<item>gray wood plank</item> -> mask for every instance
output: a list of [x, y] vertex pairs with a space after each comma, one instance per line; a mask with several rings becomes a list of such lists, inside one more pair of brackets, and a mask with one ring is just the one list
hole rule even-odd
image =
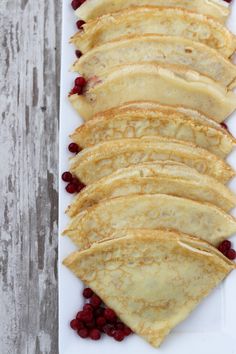
[[0, 354], [25, 354], [58, 353], [57, 336], [57, 197], [58, 126], [61, 13], [61, 1], [2, 0], [0, 8], [0, 108], [1, 112], [0, 135], [0, 302], [1, 323], [0, 328]]

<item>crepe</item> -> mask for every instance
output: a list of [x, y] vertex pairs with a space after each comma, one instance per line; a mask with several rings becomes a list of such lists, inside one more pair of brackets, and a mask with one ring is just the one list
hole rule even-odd
[[93, 119], [76, 129], [71, 136], [72, 141], [78, 144], [82, 149], [105, 141], [126, 138], [137, 138], [145, 136], [160, 136], [169, 138], [173, 138], [193, 143], [198, 146], [206, 149], [222, 158], [226, 157], [236, 145], [236, 141], [228, 131], [219, 124], [198, 113], [198, 112], [180, 107], [174, 107], [164, 106], [149, 102], [139, 102], [129, 106], [118, 107], [96, 115]]
[[88, 84], [84, 95], [80, 95], [74, 94], [69, 97], [71, 103], [81, 116], [86, 120], [90, 119], [93, 115], [102, 111], [119, 106], [130, 101], [149, 100], [162, 104], [173, 106], [180, 105], [197, 110], [218, 122], [222, 122], [227, 117], [236, 109], [236, 95], [214, 81], [194, 71], [187, 70], [183, 67], [171, 65], [165, 65], [157, 63], [139, 63], [141, 64], [125, 65], [105, 73], [92, 79]]
[[136, 194], [109, 199], [101, 202], [89, 208], [82, 212], [82, 216], [79, 214], [72, 219], [67, 228], [63, 233], [71, 238], [71, 239], [81, 250], [90, 247], [93, 243], [101, 241], [109, 237], [117, 229], [127, 229], [132, 228], [137, 229], [141, 228], [152, 229], [158, 229], [162, 228], [175, 230], [181, 232], [203, 239], [216, 246], [222, 241], [236, 233], [236, 220], [219, 208], [211, 204], [199, 202], [184, 198], [162, 194], [150, 194], [140, 195]]
[[224, 57], [230, 57], [234, 52], [236, 48], [236, 37], [225, 27], [220, 23], [212, 18], [201, 14], [180, 9], [166, 7], [162, 8], [158, 7], [147, 6], [145, 7], [134, 7], [112, 14], [105, 15], [95, 20], [88, 21], [83, 27], [83, 31], [80, 31], [70, 39], [72, 44], [73, 42], [81, 52], [85, 53], [95, 47], [113, 40], [122, 38], [122, 36], [133, 34], [137, 35], [148, 34], [154, 34], [175, 36], [187, 38], [207, 45], [219, 51]]
[[118, 231], [114, 239], [97, 245], [83, 252], [76, 252], [63, 261], [65, 265], [88, 286], [92, 288], [103, 300], [109, 307], [114, 309], [120, 319], [152, 345], [158, 347], [174, 326], [186, 318], [189, 314], [212, 290], [216, 286], [220, 283], [231, 270], [235, 269], [235, 265], [214, 248], [204, 242], [179, 233], [159, 230], [134, 230], [132, 231]]
[[225, 86], [235, 87], [236, 83], [236, 66], [226, 59], [216, 50], [205, 45], [182, 37], [166, 36], [162, 36], [148, 34], [140, 36], [128, 36], [120, 40], [113, 41], [97, 47], [82, 56], [76, 61], [72, 67], [72, 71], [78, 72], [84, 77], [89, 78], [95, 75], [99, 75], [103, 72], [119, 65], [130, 63], [135, 64], [141, 62], [150, 62], [157, 61], [161, 63], [168, 64], [183, 65], [190, 69], [197, 71], [202, 74], [209, 77]]
[[135, 6], [142, 6], [147, 5], [165, 7], [176, 7], [186, 9], [214, 17], [219, 21], [224, 23], [230, 12], [228, 4], [222, 1], [206, 0], [178, 0], [180, 1], [172, 0], [135, 0], [137, 1], [129, 0], [128, 1], [118, 0], [113, 1], [107, 0], [87, 0], [77, 9], [76, 14], [80, 19], [87, 21], [91, 19], [95, 19], [103, 15], [129, 8]]
[[215, 155], [207, 151], [186, 142], [170, 139], [158, 137], [148, 137], [137, 139], [123, 139], [104, 142], [83, 150], [71, 160], [70, 171], [75, 175], [86, 185], [88, 185], [110, 174], [119, 169], [140, 163], [157, 161], [162, 160], [168, 160], [181, 162], [196, 169], [200, 173], [209, 175], [224, 183], [228, 182], [235, 174], [231, 167], [225, 162]]
[[81, 211], [106, 199], [122, 196], [137, 194], [165, 194], [177, 196], [203, 202], [209, 202], [221, 208], [227, 212], [236, 205], [236, 197], [230, 190], [213, 178], [208, 176], [199, 174], [196, 170], [189, 167], [183, 164], [171, 161], [160, 162], [140, 164], [119, 170], [108, 176], [103, 178], [96, 182], [88, 186], [79, 193], [68, 208], [68, 215], [71, 217], [75, 216]]

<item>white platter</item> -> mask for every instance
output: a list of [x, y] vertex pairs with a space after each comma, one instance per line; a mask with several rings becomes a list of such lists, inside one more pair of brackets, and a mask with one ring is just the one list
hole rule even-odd
[[[183, 323], [176, 327], [166, 339], [160, 349], [155, 349], [140, 338], [134, 335], [128, 338], [123, 343], [118, 343], [107, 337], [98, 342], [80, 339], [69, 327], [69, 323], [80, 307], [83, 301], [81, 294], [83, 287], [82, 283], [76, 278], [61, 264], [63, 259], [76, 249], [70, 240], [60, 235], [68, 221], [64, 211], [72, 199], [65, 191], [65, 183], [60, 180], [59, 189], [59, 258], [58, 262], [59, 276], [59, 354], [118, 354], [122, 352], [126, 354], [151, 354], [155, 353], [168, 354], [236, 354], [236, 271], [231, 274]], [[82, 122], [70, 105], [67, 99], [67, 95], [72, 86], [75, 75], [68, 71], [75, 58], [75, 52], [73, 46], [68, 44], [69, 37], [76, 32], [76, 20], [69, 0], [63, 0], [62, 44], [61, 61], [61, 90], [60, 113], [60, 160], [59, 175], [68, 169], [68, 160], [71, 155], [66, 149], [70, 142], [68, 135]], [[236, 34], [236, 1], [228, 24], [229, 28]], [[227, 123], [232, 133], [236, 136], [236, 112]], [[236, 151], [230, 155], [228, 160], [236, 171]], [[229, 184], [236, 194], [236, 179]], [[236, 237], [233, 237], [234, 244], [236, 248]], [[236, 212], [232, 213], [236, 216]]]

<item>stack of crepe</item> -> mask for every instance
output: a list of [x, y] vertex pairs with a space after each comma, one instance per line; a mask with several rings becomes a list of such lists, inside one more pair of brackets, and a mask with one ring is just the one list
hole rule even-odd
[[85, 77], [87, 85], [83, 95], [74, 94], [69, 97], [71, 103], [86, 122], [72, 133], [71, 138], [83, 150], [71, 160], [70, 170], [86, 187], [73, 201], [66, 212], [71, 219], [64, 233], [77, 245], [78, 251], [65, 259], [64, 264], [103, 299], [131, 329], [157, 348], [174, 326], [186, 318], [199, 302], [215, 288], [236, 265], [217, 250], [219, 243], [236, 233], [236, 222], [229, 212], [236, 204], [236, 197], [225, 184], [236, 174], [225, 159], [235, 146], [236, 141], [222, 123], [236, 108], [236, 96], [232, 90], [236, 85], [236, 68], [230, 59], [236, 50], [236, 37], [224, 26], [230, 11], [229, 4], [220, 0], [87, 0], [75, 11], [78, 17], [86, 22], [81, 30], [72, 37], [71, 42], [84, 54], [73, 64], [72, 69]]

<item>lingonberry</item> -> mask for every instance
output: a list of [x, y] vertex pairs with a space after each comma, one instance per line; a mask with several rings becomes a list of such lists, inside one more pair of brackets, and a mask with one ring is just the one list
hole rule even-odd
[[91, 298], [94, 293], [93, 293], [92, 289], [88, 288], [85, 288], [83, 291], [83, 297], [87, 299]]
[[81, 150], [82, 149], [78, 146], [79, 145], [75, 143], [71, 143], [70, 145], [69, 143], [68, 149], [71, 153], [75, 153], [76, 154], [80, 152]]
[[73, 9], [73, 10], [77, 10], [80, 5], [80, 0], [73, 0], [71, 3], [71, 5]]
[[85, 24], [85, 21], [81, 20], [78, 20], [76, 23], [77, 27], [79, 30], [83, 29], [83, 25]]
[[96, 324], [100, 327], [103, 327], [106, 323], [106, 319], [105, 318], [101, 316], [102, 317], [98, 317], [96, 320]]
[[125, 336], [123, 331], [119, 330], [116, 330], [114, 334], [114, 338], [115, 340], [120, 342], [124, 340]]
[[83, 55], [81, 51], [80, 50], [76, 50], [75, 53], [75, 54], [78, 59]]
[[86, 84], [86, 80], [82, 77], [77, 77], [75, 80], [75, 86], [79, 86], [84, 87]]
[[129, 327], [125, 326], [124, 327], [123, 331], [126, 337], [127, 336], [128, 336], [132, 334], [133, 333], [131, 329]]
[[101, 305], [102, 301], [98, 296], [94, 294], [90, 299], [90, 303], [95, 309], [99, 307]]
[[112, 309], [108, 308], [107, 307], [104, 311], [104, 317], [109, 321], [115, 321], [117, 318], [116, 314]]
[[66, 191], [70, 194], [74, 194], [75, 193], [77, 189], [75, 184], [71, 183], [69, 183], [66, 187]]
[[74, 330], [78, 330], [78, 323], [77, 319], [73, 319], [70, 323], [70, 327]]
[[229, 249], [226, 253], [226, 257], [231, 260], [232, 260], [236, 259], [236, 251], [233, 249]]
[[221, 242], [218, 247], [218, 250], [224, 254], [231, 248], [231, 242], [229, 240], [225, 240]]
[[97, 329], [92, 329], [89, 333], [89, 337], [93, 340], [99, 340], [101, 338], [101, 334], [99, 330]]
[[80, 337], [83, 338], [88, 338], [89, 334], [89, 330], [87, 328], [83, 328], [83, 329], [78, 330], [78, 332], [77, 332]]
[[68, 171], [67, 171], [63, 173], [62, 176], [62, 180], [65, 182], [71, 182], [73, 178], [72, 174]]
[[89, 311], [93, 312], [94, 310], [93, 306], [90, 304], [85, 304], [83, 307], [83, 311]]

